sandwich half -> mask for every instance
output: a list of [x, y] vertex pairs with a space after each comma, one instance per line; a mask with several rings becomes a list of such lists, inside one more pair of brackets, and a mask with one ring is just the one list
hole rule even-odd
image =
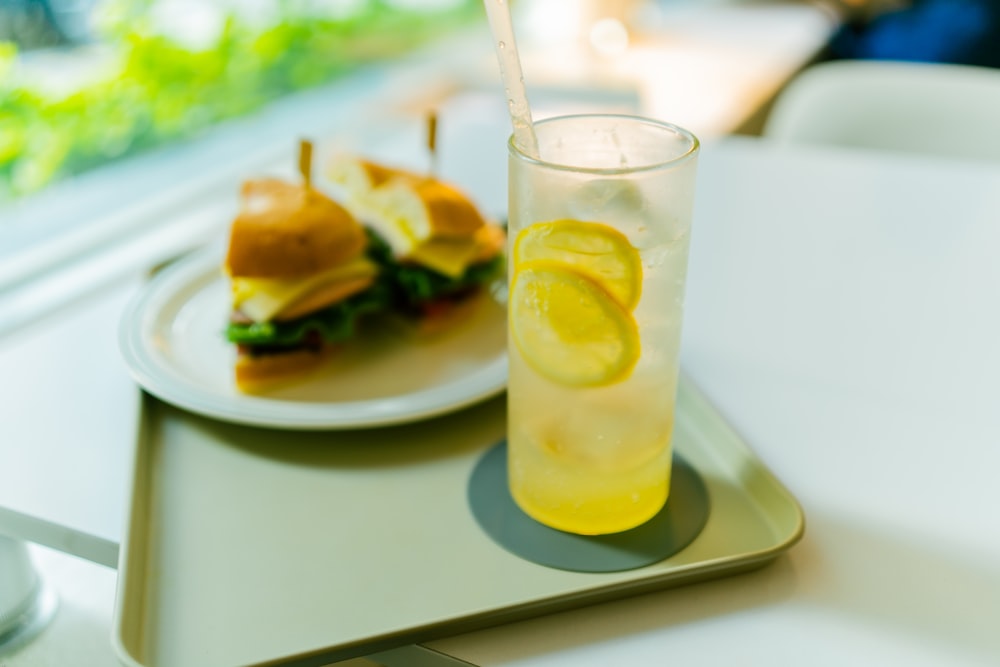
[[388, 167], [343, 153], [333, 159], [326, 173], [338, 189], [338, 200], [369, 228], [372, 244], [370, 255], [378, 264], [387, 288], [391, 292], [395, 311], [407, 314], [425, 329], [440, 328], [449, 315], [502, 273], [506, 234], [500, 226], [486, 220], [468, 196], [453, 185], [434, 178]]
[[320, 366], [338, 344], [353, 337], [361, 317], [382, 309], [388, 298], [383, 286], [377, 281], [379, 267], [367, 256], [369, 238], [364, 229], [347, 210], [315, 189], [270, 178], [245, 182], [241, 192], [241, 209], [231, 228], [225, 266], [232, 288], [232, 310], [226, 338], [237, 346], [235, 377], [237, 388], [250, 393], [300, 376]]

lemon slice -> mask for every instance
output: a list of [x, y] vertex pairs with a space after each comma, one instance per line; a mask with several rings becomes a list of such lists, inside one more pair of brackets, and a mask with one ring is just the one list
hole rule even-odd
[[520, 232], [515, 241], [512, 258], [515, 267], [523, 262], [536, 261], [553, 261], [572, 269], [595, 281], [625, 309], [630, 311], [634, 309], [641, 295], [642, 275], [642, 264], [638, 253], [624, 234], [606, 224], [565, 219], [531, 225]]
[[595, 282], [585, 275], [560, 263], [545, 261], [526, 262], [515, 269], [509, 301], [511, 335], [520, 353], [534, 370], [551, 381], [568, 386], [602, 386], [624, 379], [630, 374], [639, 357], [640, 345], [637, 327], [632, 315]]

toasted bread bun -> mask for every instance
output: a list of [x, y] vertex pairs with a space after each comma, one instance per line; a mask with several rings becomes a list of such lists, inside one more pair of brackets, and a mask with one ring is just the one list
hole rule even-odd
[[367, 219], [372, 228], [389, 243], [394, 255], [401, 260], [414, 262], [448, 276], [458, 277], [474, 262], [478, 252], [476, 236], [488, 225], [475, 206], [462, 192], [447, 184], [432, 179], [414, 180], [393, 179], [375, 189], [371, 195], [371, 208]]
[[350, 197], [366, 198], [371, 191], [389, 181], [394, 179], [415, 180], [422, 180], [424, 177], [416, 173], [375, 163], [351, 154], [341, 153], [331, 159], [326, 172], [327, 177]]
[[264, 179], [245, 182], [242, 191], [242, 209], [231, 227], [226, 269], [233, 277], [292, 278], [306, 276], [330, 268], [360, 255], [364, 250], [367, 241], [364, 229], [343, 207], [319, 192], [275, 179]]
[[[435, 237], [463, 238], [472, 235], [485, 221], [466, 195], [453, 186], [433, 178], [405, 170], [380, 165], [349, 154], [341, 154], [333, 157], [326, 174], [336, 186], [346, 206], [357, 216], [368, 222], [374, 222], [389, 229], [375, 230], [390, 236], [403, 235], [411, 238], [411, 242], [420, 242]], [[373, 213], [380, 219], [372, 221], [368, 219]]]
[[402, 179], [394, 179], [377, 188], [372, 194], [374, 206], [383, 219], [376, 221], [382, 224], [391, 225], [416, 242], [420, 242], [435, 238], [452, 238], [469, 239], [486, 223], [479, 211], [465, 195], [453, 186], [430, 178], [417, 181]]
[[358, 218], [364, 221], [388, 243], [398, 260], [419, 264], [449, 277], [458, 278], [471, 265], [491, 259], [502, 250], [507, 240], [501, 228], [486, 221], [471, 200], [456, 187], [436, 179], [406, 171], [382, 166], [349, 154], [340, 154], [329, 164], [328, 175], [337, 186], [345, 206]]
[[278, 387], [290, 381], [296, 381], [323, 365], [335, 349], [333, 345], [324, 345], [318, 350], [309, 350], [305, 349], [262, 355], [238, 354], [235, 366], [235, 380], [238, 388], [245, 393], [261, 392]]
[[471, 261], [472, 265], [487, 261], [491, 259], [503, 251], [506, 246], [507, 238], [505, 230], [497, 224], [487, 223], [475, 233], [473, 238], [475, 246], [475, 253]]

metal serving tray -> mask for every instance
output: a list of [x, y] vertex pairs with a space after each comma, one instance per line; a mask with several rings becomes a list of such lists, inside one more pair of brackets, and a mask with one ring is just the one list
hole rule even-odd
[[772, 560], [802, 537], [805, 520], [796, 501], [686, 379], [679, 391], [675, 446], [706, 483], [711, 509], [705, 528], [687, 548], [661, 562], [628, 571], [596, 574], [564, 571], [530, 563], [499, 547], [479, 528], [466, 502], [466, 485], [479, 458], [505, 435], [505, 403], [502, 397], [445, 417], [410, 425], [362, 431], [312, 432], [271, 430], [212, 421], [144, 396], [130, 510], [121, 553], [118, 599], [113, 629], [115, 647], [122, 662], [129, 666], [184, 667], [262, 665], [319, 665], [560, 610], [752, 569]]

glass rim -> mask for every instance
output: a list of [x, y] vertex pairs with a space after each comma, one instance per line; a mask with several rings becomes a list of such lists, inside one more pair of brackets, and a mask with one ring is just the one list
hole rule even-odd
[[605, 113], [580, 113], [554, 116], [533, 122], [533, 127], [554, 122], [578, 119], [615, 119], [644, 124], [672, 131], [688, 140], [689, 144], [687, 150], [675, 157], [645, 165], [630, 167], [583, 167], [553, 162], [529, 155], [517, 144], [513, 132], [509, 137], [507, 143], [509, 154], [524, 162], [553, 170], [596, 175], [612, 175], [631, 174], [658, 170], [679, 165], [693, 158], [700, 150], [700, 141], [692, 132], [672, 123], [638, 115]]

